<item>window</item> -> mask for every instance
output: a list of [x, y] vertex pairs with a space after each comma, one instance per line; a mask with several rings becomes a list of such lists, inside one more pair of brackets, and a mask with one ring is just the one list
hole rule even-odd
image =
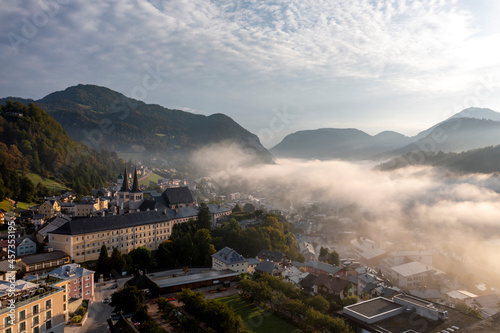
[[11, 325], [10, 316], [8, 316], [4, 318], [4, 327], [7, 327]]
[[63, 305], [64, 312], [65, 311], [67, 310], [67, 306], [65, 302]]
[[37, 316], [33, 318], [33, 326], [38, 325], [39, 323], [39, 316]]
[[5, 333], [12, 333], [12, 329], [10, 328], [9, 328], [5, 330]]
[[78, 246], [77, 244], [76, 249], [79, 249], [79, 245]]
[[51, 307], [51, 300], [47, 300], [46, 303], [46, 309], [50, 309]]
[[50, 310], [46, 312], [46, 320], [50, 320], [51, 318], [51, 311]]
[[40, 306], [37, 305], [33, 306], [33, 312], [32, 310], [33, 314], [37, 314], [39, 311], [39, 307]]
[[26, 310], [23, 310], [19, 312], [19, 321], [24, 320], [26, 317]]
[[21, 322], [19, 326], [19, 331], [21, 332], [26, 331], [26, 322]]
[[69, 240], [68, 236], [67, 238], [66, 236], [65, 241], [68, 242]]
[[63, 302], [66, 302], [66, 295], [63, 295]]
[[52, 324], [51, 320], [50, 320], [46, 322], [45, 325], [45, 329], [47, 330], [52, 328]]

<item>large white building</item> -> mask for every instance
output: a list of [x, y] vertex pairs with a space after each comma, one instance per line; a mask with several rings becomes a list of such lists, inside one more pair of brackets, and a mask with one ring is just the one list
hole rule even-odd
[[246, 273], [248, 269], [248, 261], [241, 255], [232, 249], [228, 247], [224, 247], [224, 248], [220, 250], [212, 255], [212, 270], [230, 270], [242, 273]]
[[417, 261], [412, 262], [392, 267], [383, 274], [399, 287], [405, 289], [410, 289], [428, 284], [430, 282], [438, 280], [440, 277], [444, 276], [445, 273], [433, 267]]

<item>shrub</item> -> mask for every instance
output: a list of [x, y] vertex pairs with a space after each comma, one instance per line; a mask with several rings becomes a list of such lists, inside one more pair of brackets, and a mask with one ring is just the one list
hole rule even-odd
[[82, 320], [82, 316], [78, 315], [75, 315], [71, 320], [72, 323], [80, 323]]

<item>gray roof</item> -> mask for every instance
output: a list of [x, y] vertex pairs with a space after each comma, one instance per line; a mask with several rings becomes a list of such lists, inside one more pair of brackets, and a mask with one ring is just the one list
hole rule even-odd
[[69, 255], [62, 251], [52, 251], [54, 252], [50, 252], [25, 256], [22, 260], [25, 265], [29, 265], [47, 261], [55, 260], [64, 258], [65, 257], [69, 257]]
[[262, 261], [262, 262], [258, 264], [255, 268], [256, 271], [264, 272], [267, 273], [272, 274], [275, 269], [275, 263], [271, 261]]
[[48, 273], [47, 275], [63, 279], [71, 279], [78, 278], [89, 275], [94, 274], [95, 272], [82, 267], [78, 264], [66, 264]]
[[46, 224], [46, 226], [38, 231], [38, 235], [39, 234], [45, 238], [49, 232], [51, 232], [57, 229], [69, 221], [71, 219], [67, 218], [67, 219], [60, 216], [59, 216], [50, 223], [48, 224]]
[[219, 271], [211, 271], [188, 275], [175, 277], [173, 278], [168, 277], [159, 279], [153, 279], [154, 282], [157, 283], [160, 288], [166, 288], [185, 284], [190, 283], [200, 282], [208, 280], [229, 277], [233, 276], [237, 276], [241, 273], [235, 271], [227, 270], [223, 270]]
[[270, 260], [276, 262], [281, 262], [285, 256], [283, 253], [275, 251], [265, 250], [261, 250], [257, 255], [257, 256], [259, 259]]
[[162, 211], [148, 211], [118, 215], [113, 215], [93, 217], [71, 220], [52, 232], [48, 232], [52, 234], [59, 234], [74, 235], [124, 228], [163, 222], [181, 218], [191, 218], [197, 216], [198, 212], [198, 207], [183, 207], [176, 210], [170, 209], [166, 209]]
[[331, 274], [335, 274], [341, 270], [343, 270], [342, 269], [334, 265], [329, 264], [313, 260], [311, 260], [306, 263], [305, 264], [306, 267], [310, 267], [324, 271]]
[[180, 204], [185, 203], [191, 203], [195, 201], [193, 198], [191, 193], [188, 187], [177, 187], [175, 188], [167, 188], [162, 194], [162, 196], [167, 204], [168, 205]]
[[246, 260], [244, 257], [232, 249], [228, 247], [225, 247], [212, 255], [211, 256], [221, 261], [227, 265], [228, 264], [232, 264], [236, 263], [245, 262]]

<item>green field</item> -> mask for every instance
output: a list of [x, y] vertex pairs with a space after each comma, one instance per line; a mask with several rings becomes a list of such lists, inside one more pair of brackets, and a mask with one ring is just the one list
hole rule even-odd
[[42, 185], [44, 185], [47, 189], [51, 190], [60, 191], [65, 191], [70, 190], [69, 188], [58, 182], [47, 178], [43, 179], [40, 175], [32, 173], [28, 173], [27, 176], [33, 183], [36, 186], [40, 181]]
[[260, 333], [280, 333], [301, 332], [294, 326], [269, 312], [266, 311], [245, 300], [237, 294], [217, 299], [231, 307], [236, 315], [240, 315], [247, 329], [253, 332]]
[[12, 205], [10, 201], [6, 200], [0, 202], [0, 209], [2, 209], [8, 212], [12, 210]]
[[140, 185], [149, 186], [151, 181], [152, 182], [155, 184], [158, 184], [158, 179], [165, 178], [163, 177], [162, 177], [153, 172], [151, 172], [148, 176], [148, 177], [140, 181], [139, 182]]

